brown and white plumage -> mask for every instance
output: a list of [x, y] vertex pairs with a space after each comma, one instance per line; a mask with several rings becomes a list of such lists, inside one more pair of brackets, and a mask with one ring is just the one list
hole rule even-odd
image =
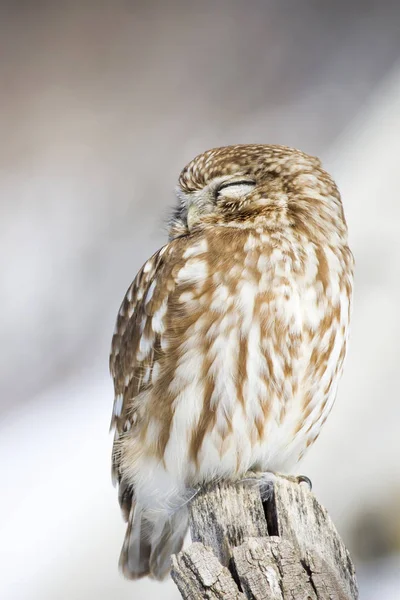
[[129, 523], [120, 562], [124, 574], [133, 579], [147, 574], [160, 579], [169, 571], [170, 554], [180, 549], [187, 526], [185, 504], [196, 486], [215, 477], [239, 478], [249, 471], [287, 471], [293, 467], [316, 438], [331, 409], [346, 350], [352, 286], [353, 259], [347, 244], [347, 230], [338, 190], [317, 159], [289, 147], [261, 145], [241, 145], [211, 150], [194, 159], [180, 174], [177, 206], [170, 224], [170, 242], [146, 262], [126, 294], [118, 316], [110, 360], [116, 395], [112, 423], [116, 430], [113, 457], [113, 473], [119, 484], [120, 504]]

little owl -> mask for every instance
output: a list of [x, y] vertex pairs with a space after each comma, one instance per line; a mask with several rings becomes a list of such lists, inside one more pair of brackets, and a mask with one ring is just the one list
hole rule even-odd
[[115, 429], [112, 472], [119, 486], [119, 501], [128, 525], [119, 563], [124, 574], [132, 579], [147, 575], [161, 580], [169, 571], [171, 554], [180, 550], [187, 528], [187, 502], [195, 489], [214, 478], [240, 480], [248, 471], [288, 473], [318, 436], [334, 402], [346, 350], [352, 289], [353, 258], [347, 243], [347, 229], [338, 189], [317, 158], [284, 146], [264, 145], [238, 145], [210, 150], [192, 160], [181, 173], [177, 190], [178, 201], [169, 224], [169, 241], [146, 262], [127, 291], [117, 318], [110, 360], [115, 389], [112, 425]]

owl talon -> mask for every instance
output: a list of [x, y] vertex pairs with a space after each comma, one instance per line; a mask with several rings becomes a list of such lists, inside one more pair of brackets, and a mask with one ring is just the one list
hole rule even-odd
[[300, 475], [296, 477], [296, 480], [299, 485], [303, 483], [306, 483], [310, 492], [312, 489], [312, 483], [310, 479], [306, 476], [302, 475]]

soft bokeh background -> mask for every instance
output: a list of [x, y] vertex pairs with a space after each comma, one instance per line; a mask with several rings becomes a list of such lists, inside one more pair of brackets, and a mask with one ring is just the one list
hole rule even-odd
[[108, 374], [108, 350], [116, 312], [125, 290], [144, 260], [165, 241], [164, 220], [173, 201], [173, 190], [179, 170], [196, 154], [212, 146], [243, 142], [265, 142], [292, 145], [319, 156], [338, 181], [342, 192], [358, 269], [351, 345], [338, 401], [322, 436], [299, 469], [313, 479], [315, 492], [328, 509], [356, 561], [363, 600], [394, 600], [400, 597], [400, 408], [398, 393], [400, 334], [399, 141], [400, 133], [400, 5], [399, 1], [337, 0], [325, 1], [237, 0], [166, 1], [50, 2], [0, 1], [1, 204], [0, 209], [1, 278], [0, 451], [2, 489], [0, 496], [0, 596], [8, 600], [73, 600], [178, 599], [173, 583], [125, 582], [116, 570], [124, 528], [109, 477], [111, 438], [107, 435], [113, 389]]

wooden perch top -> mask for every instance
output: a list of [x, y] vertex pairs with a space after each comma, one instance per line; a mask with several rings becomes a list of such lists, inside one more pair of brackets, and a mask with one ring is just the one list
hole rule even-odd
[[356, 577], [352, 561], [329, 516], [306, 486], [279, 476], [261, 486], [253, 474], [249, 474], [249, 479], [238, 483], [223, 482], [205, 486], [190, 503], [190, 525], [193, 544], [187, 549], [172, 558], [172, 576], [185, 600], [209, 599], [296, 600], [356, 600], [358, 596]]

